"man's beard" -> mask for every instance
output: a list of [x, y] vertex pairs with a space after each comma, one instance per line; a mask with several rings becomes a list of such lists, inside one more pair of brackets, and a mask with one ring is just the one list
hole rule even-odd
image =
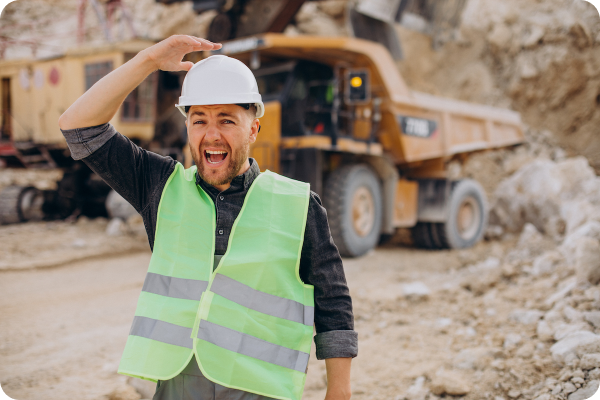
[[229, 146], [226, 150], [230, 159], [227, 168], [224, 172], [221, 170], [214, 170], [209, 168], [205, 168], [204, 159], [205, 158], [203, 146], [201, 144], [199, 151], [195, 151], [190, 147], [192, 157], [198, 169], [199, 176], [207, 183], [213, 186], [219, 186], [231, 183], [231, 182], [239, 173], [242, 166], [248, 158], [250, 144], [248, 140], [234, 153]]

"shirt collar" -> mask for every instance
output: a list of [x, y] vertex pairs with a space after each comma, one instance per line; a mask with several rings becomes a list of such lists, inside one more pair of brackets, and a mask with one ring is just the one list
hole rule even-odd
[[[255, 159], [249, 158], [250, 167], [247, 171], [242, 174], [237, 176], [232, 180], [230, 188], [231, 190], [242, 189], [247, 191], [253, 182], [260, 173], [260, 169]], [[197, 172], [196, 177], [196, 184], [205, 187], [211, 188], [216, 190], [217, 189], [205, 182]]]

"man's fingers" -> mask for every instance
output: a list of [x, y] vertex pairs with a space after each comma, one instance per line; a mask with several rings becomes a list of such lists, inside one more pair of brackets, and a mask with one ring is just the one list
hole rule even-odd
[[180, 65], [180, 70], [187, 71], [188, 71], [193, 67], [194, 63], [189, 61], [185, 62], [181, 62]]
[[206, 50], [215, 50], [220, 48], [223, 46], [219, 43], [214, 43], [206, 39], [193, 36], [188, 36], [193, 39], [199, 44]]

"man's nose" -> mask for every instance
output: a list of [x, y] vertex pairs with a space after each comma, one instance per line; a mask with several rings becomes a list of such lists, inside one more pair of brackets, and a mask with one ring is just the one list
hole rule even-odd
[[221, 139], [221, 133], [218, 125], [217, 124], [209, 123], [207, 129], [205, 136], [206, 140], [211, 141], [217, 141]]

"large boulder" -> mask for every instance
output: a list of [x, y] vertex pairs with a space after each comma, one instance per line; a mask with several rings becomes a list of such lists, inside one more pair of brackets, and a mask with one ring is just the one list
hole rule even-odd
[[575, 157], [559, 162], [549, 160], [539, 159], [527, 164], [506, 180], [500, 183], [494, 195], [495, 199], [490, 214], [490, 225], [498, 225], [510, 232], [519, 232], [527, 222], [535, 225], [538, 230], [553, 237], [559, 237], [564, 233], [569, 234], [590, 220], [600, 220], [600, 180], [584, 157]]

